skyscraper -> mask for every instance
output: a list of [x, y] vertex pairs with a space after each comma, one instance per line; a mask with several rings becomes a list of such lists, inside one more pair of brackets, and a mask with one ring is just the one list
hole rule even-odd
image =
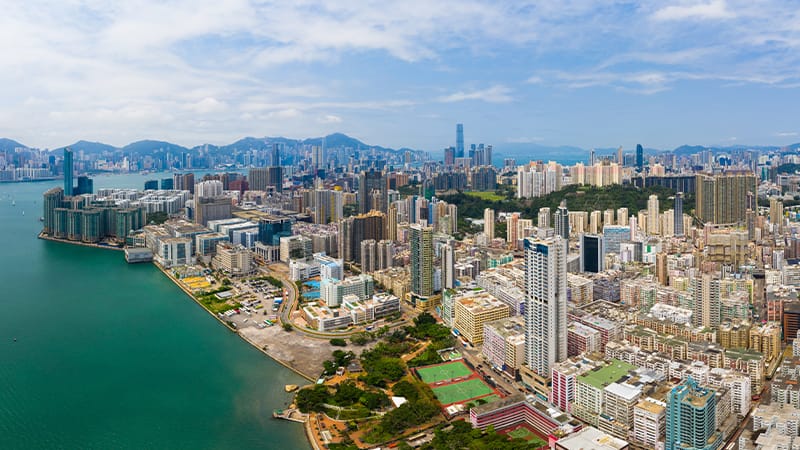
[[73, 175], [74, 171], [73, 158], [73, 153], [71, 149], [65, 147], [64, 152], [64, 196], [73, 196]]
[[444, 289], [451, 289], [455, 287], [455, 271], [454, 267], [455, 263], [455, 245], [454, 241], [449, 241], [441, 247], [442, 256], [441, 257], [441, 268], [442, 284]]
[[563, 239], [568, 240], [570, 231], [569, 220], [569, 212], [566, 205], [566, 200], [562, 200], [557, 210], [554, 214], [554, 224], [556, 235], [561, 236]]
[[362, 172], [359, 176], [359, 188], [358, 192], [359, 210], [361, 214], [374, 210], [386, 212], [388, 200], [387, 179], [380, 171], [373, 170], [366, 172]]
[[636, 149], [636, 165], [637, 171], [642, 172], [643, 170], [643, 148], [641, 144], [637, 144]]
[[456, 143], [455, 158], [464, 158], [464, 145], [463, 128], [463, 124], [456, 124]]
[[604, 260], [603, 241], [602, 236], [590, 234], [582, 234], [580, 244], [580, 266], [581, 272], [585, 272], [598, 273], [604, 271]]
[[677, 192], [674, 199], [674, 205], [673, 209], [674, 217], [674, 236], [684, 236], [683, 215], [683, 203], [682, 192]]
[[647, 204], [648, 209], [647, 218], [647, 230], [648, 234], [655, 235], [660, 234], [660, 208], [659, 203], [658, 196], [653, 194], [649, 196]]
[[551, 219], [550, 217], [551, 211], [549, 207], [541, 207], [538, 212], [538, 217], [537, 226], [540, 228], [549, 228], [551, 223]]
[[544, 240], [526, 238], [524, 242], [526, 303], [524, 312], [525, 324], [525, 363], [530, 370], [544, 378], [549, 378], [553, 364], [567, 359], [567, 274], [566, 270], [567, 242], [558, 235]]
[[491, 241], [494, 237], [495, 219], [495, 211], [489, 208], [485, 208], [484, 213], [484, 234], [486, 235], [487, 239]]
[[409, 233], [411, 260], [411, 293], [421, 297], [428, 297], [432, 296], [434, 291], [433, 278], [433, 228], [419, 224], [414, 224], [409, 227]]
[[666, 450], [712, 450], [720, 448], [723, 444], [720, 433], [716, 431], [716, 400], [715, 391], [701, 387], [689, 376], [685, 383], [675, 387], [670, 391], [667, 401], [666, 424]]
[[719, 224], [724, 224], [744, 222], [746, 218], [746, 212], [749, 206], [749, 197], [756, 193], [756, 177], [751, 173], [727, 173], [715, 175], [697, 174], [695, 183], [696, 195], [696, 210], [698, 218], [704, 222]]
[[624, 166], [624, 161], [623, 148], [621, 145], [617, 150], [617, 163], [620, 167]]

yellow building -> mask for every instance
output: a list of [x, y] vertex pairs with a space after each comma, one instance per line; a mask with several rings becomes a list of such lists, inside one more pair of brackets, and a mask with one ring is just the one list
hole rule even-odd
[[484, 324], [490, 322], [509, 317], [509, 306], [489, 294], [478, 294], [478, 295], [457, 299], [455, 303], [455, 311], [454, 328], [466, 339], [474, 345], [482, 344], [484, 337]]
[[779, 356], [781, 351], [781, 325], [777, 322], [768, 322], [760, 326], [755, 326], [750, 329], [750, 349], [762, 353], [767, 364]]

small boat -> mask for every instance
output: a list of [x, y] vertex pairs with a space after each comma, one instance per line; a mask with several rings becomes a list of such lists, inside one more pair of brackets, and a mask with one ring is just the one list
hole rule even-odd
[[12, 200], [12, 206], [15, 206], [16, 205], [15, 200]]
[[44, 217], [40, 217], [39, 220], [40, 222], [44, 222]]

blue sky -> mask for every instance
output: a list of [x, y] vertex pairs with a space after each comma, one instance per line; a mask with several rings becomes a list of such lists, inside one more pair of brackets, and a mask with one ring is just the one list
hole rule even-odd
[[800, 141], [798, 115], [800, 100], [800, 8], [795, 2], [713, 0], [633, 1], [549, 0], [509, 2], [487, 1], [251, 1], [247, 0], [135, 1], [66, 0], [55, 2], [8, 2], [0, 18], [0, 135], [34, 146], [52, 147], [87, 138], [118, 145], [145, 138], [163, 139], [184, 145], [228, 143], [242, 136], [282, 135], [300, 138], [341, 131], [373, 144], [437, 150], [454, 144], [455, 123], [464, 122], [466, 143], [518, 143], [631, 148], [638, 142], [654, 148], [670, 148], [683, 144], [787, 144]]

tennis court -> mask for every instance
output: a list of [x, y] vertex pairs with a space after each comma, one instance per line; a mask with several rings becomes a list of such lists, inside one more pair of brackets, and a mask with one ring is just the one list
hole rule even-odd
[[427, 384], [433, 384], [440, 381], [453, 379], [454, 378], [470, 376], [474, 373], [461, 361], [453, 362], [431, 366], [416, 368], [419, 377]]
[[493, 393], [494, 391], [480, 379], [475, 378], [466, 381], [437, 387], [432, 387], [433, 392], [442, 405], [448, 405], [454, 403], [461, 403], [465, 401]]

